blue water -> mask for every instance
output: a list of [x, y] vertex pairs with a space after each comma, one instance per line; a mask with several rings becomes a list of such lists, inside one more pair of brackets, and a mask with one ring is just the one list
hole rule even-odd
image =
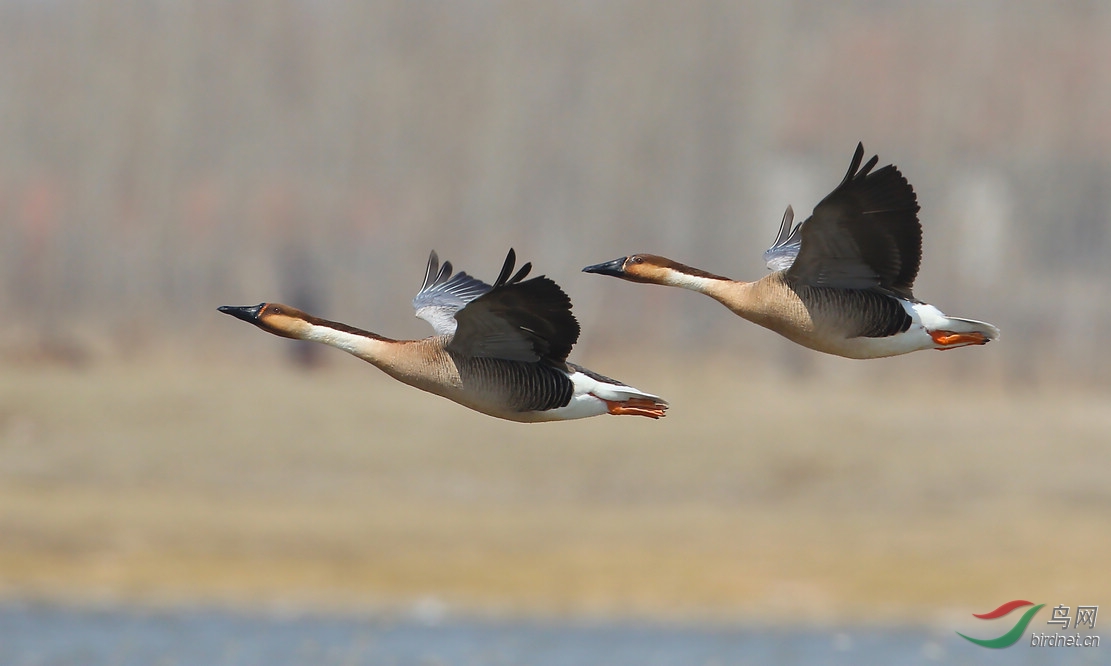
[[312, 615], [287, 617], [206, 609], [158, 611], [123, 608], [96, 609], [27, 604], [0, 605], [0, 666], [277, 666], [296, 665], [475, 666], [490, 665], [573, 666], [719, 666], [749, 664], [893, 664], [1084, 664], [1111, 663], [1107, 648], [1032, 648], [1022, 642], [1004, 650], [989, 650], [972, 645], [950, 633], [911, 629], [757, 629], [742, 627], [722, 628], [626, 623], [487, 621], [448, 618], [437, 622], [344, 616]]

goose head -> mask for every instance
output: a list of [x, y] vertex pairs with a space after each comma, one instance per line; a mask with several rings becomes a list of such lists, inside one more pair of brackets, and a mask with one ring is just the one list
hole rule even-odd
[[709, 281], [728, 280], [726, 278], [656, 255], [642, 253], [628, 256], [583, 268], [584, 272], [613, 276], [629, 281], [674, 286], [701, 291]]
[[309, 326], [308, 315], [293, 307], [277, 303], [262, 303], [255, 306], [218, 306], [218, 311], [255, 325], [261, 329], [278, 336], [295, 339], [300, 339], [305, 331]]
[[585, 267], [584, 272], [611, 276], [634, 282], [662, 284], [667, 282], [676, 264], [666, 258], [649, 254], [635, 254], [610, 261]]

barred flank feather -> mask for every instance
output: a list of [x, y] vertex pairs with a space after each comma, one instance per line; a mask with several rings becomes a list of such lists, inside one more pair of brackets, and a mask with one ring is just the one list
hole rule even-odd
[[817, 319], [828, 322], [835, 322], [846, 338], [882, 338], [896, 335], [908, 331], [914, 321], [898, 299], [875, 291], [861, 290], [832, 289], [793, 284], [787, 279], [782, 284], [795, 293], [800, 301], [807, 304], [807, 310]]
[[564, 407], [571, 401], [574, 391], [573, 383], [565, 372], [546, 364], [511, 361], [485, 357], [470, 357], [450, 354], [456, 364], [465, 389], [476, 394], [497, 395], [511, 410], [519, 412], [544, 411]]

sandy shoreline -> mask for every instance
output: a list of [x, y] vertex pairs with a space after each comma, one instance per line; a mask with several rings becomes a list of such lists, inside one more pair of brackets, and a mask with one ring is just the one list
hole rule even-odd
[[[740, 381], [708, 371], [696, 379], [652, 378], [683, 399], [665, 421], [609, 418], [531, 428], [474, 415], [356, 368], [301, 375], [285, 368], [117, 367], [80, 370], [5, 369], [0, 380], [0, 597], [11, 599], [106, 599], [158, 603], [282, 604], [325, 609], [408, 608], [426, 601], [460, 612], [665, 618], [712, 617], [774, 622], [926, 622], [958, 612], [979, 612], [1011, 597], [1094, 604], [1111, 593], [1111, 581], [1087, 563], [1110, 546], [1111, 493], [1100, 470], [1110, 469], [1108, 397], [1078, 391], [1053, 395], [955, 394], [925, 388], [896, 392], [869, 385], [833, 392], [819, 382]], [[871, 409], [853, 408], [863, 395]]]

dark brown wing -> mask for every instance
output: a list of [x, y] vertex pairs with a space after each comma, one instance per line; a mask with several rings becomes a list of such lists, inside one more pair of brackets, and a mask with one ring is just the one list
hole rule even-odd
[[889, 165], [871, 173], [879, 158], [875, 155], [861, 168], [864, 149], [859, 143], [851, 164], [842, 182], [816, 206], [810, 218], [803, 223], [801, 230], [801, 246], [796, 259], [786, 274], [790, 280], [813, 286], [847, 289], [868, 289], [912, 299], [912, 289], [921, 261], [921, 227], [916, 215], [919, 209], [914, 190], [896, 167]]
[[580, 333], [579, 324], [571, 313], [571, 301], [555, 282], [542, 276], [524, 281], [532, 265], [527, 263], [511, 277], [516, 254], [510, 249], [500, 275], [489, 292], [473, 300], [455, 314], [457, 326], [454, 336], [447, 346], [448, 351], [468, 356], [528, 362], [547, 361], [561, 363], [567, 358]]

